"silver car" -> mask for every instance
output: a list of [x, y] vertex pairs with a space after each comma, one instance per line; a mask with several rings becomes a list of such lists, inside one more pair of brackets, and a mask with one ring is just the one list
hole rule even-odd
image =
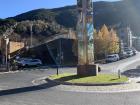
[[26, 67], [27, 66], [37, 66], [42, 65], [42, 61], [39, 59], [34, 59], [24, 58], [20, 58], [22, 59], [18, 59], [16, 62], [18, 66]]
[[106, 62], [114, 62], [119, 60], [120, 59], [118, 54], [110, 54], [112, 55], [108, 55], [106, 58]]

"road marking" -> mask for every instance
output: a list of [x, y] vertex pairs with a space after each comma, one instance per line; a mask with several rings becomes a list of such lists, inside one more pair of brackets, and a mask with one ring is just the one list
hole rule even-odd
[[[33, 85], [40, 85], [48, 82], [45, 80], [47, 77], [42, 77], [40, 78], [34, 79], [32, 82]], [[37, 82], [38, 80], [39, 82], [39, 83]], [[41, 81], [42, 82], [40, 82], [40, 81]]]
[[90, 91], [86, 90], [88, 91], [84, 90], [83, 91], [77, 90], [62, 90], [61, 88], [62, 91], [71, 92], [85, 93], [122, 93], [135, 92], [140, 92], [140, 89], [133, 89], [123, 90], [109, 91], [94, 91], [88, 90]]

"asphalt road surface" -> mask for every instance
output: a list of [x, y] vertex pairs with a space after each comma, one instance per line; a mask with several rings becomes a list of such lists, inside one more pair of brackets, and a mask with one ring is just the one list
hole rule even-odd
[[0, 98], [0, 105], [140, 105], [140, 92], [124, 93], [84, 93], [66, 92], [53, 89], [49, 88], [50, 89], [44, 89], [27, 92], [23, 93], [13, 94], [2, 96]]
[[[2, 74], [0, 76], [0, 90], [1, 88], [0, 95], [0, 105], [140, 105], [140, 91], [135, 92], [109, 93], [98, 93], [94, 92], [94, 93], [75, 92], [63, 91], [56, 88], [57, 84], [48, 83], [48, 84], [37, 86], [32, 85], [32, 80], [46, 76], [56, 73], [56, 69], [38, 69], [40, 70], [29, 69], [31, 70], [14, 73]], [[139, 55], [124, 60], [113, 63], [108, 64], [106, 65], [102, 65], [107, 68], [105, 68], [107, 72], [114, 72], [115, 69], [109, 69], [111, 68], [115, 68], [119, 65], [123, 66], [122, 63], [126, 66], [122, 69], [125, 70], [135, 68], [139, 69], [139, 63], [140, 55], [138, 54]], [[60, 72], [75, 72], [75, 69], [71, 68], [72, 69], [66, 68], [65, 69], [61, 69]], [[131, 64], [128, 62], [130, 60]]]
[[135, 68], [135, 66], [137, 66], [140, 61], [140, 53], [137, 54], [137, 55], [124, 59], [119, 61], [106, 64], [100, 64], [101, 67], [103, 72], [107, 72], [110, 73], [115, 72], [113, 73], [118, 72], [118, 70], [121, 70], [122, 72], [127, 70], [131, 68]]

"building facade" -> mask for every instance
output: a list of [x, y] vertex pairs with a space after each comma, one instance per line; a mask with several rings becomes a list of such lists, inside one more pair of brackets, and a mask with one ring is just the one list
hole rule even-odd
[[125, 27], [123, 28], [119, 28], [117, 31], [117, 33], [122, 41], [123, 41], [124, 45], [124, 46], [132, 48], [133, 46], [133, 35], [132, 31], [130, 27]]

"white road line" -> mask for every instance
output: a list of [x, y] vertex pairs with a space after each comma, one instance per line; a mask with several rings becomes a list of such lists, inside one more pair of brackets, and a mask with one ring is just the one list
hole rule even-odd
[[135, 92], [140, 92], [140, 89], [134, 89], [122, 90], [110, 91], [112, 90], [108, 91], [94, 91], [88, 90], [90, 91], [86, 90], [88, 91], [84, 90], [83, 91], [77, 90], [62, 90], [61, 88], [62, 91], [71, 92], [85, 93], [122, 93]]
[[[32, 84], [35, 85], [41, 85], [43, 83], [48, 83], [44, 80], [48, 77], [40, 77], [42, 78], [38, 78], [32, 81]], [[37, 81], [42, 81], [38, 83]]]

